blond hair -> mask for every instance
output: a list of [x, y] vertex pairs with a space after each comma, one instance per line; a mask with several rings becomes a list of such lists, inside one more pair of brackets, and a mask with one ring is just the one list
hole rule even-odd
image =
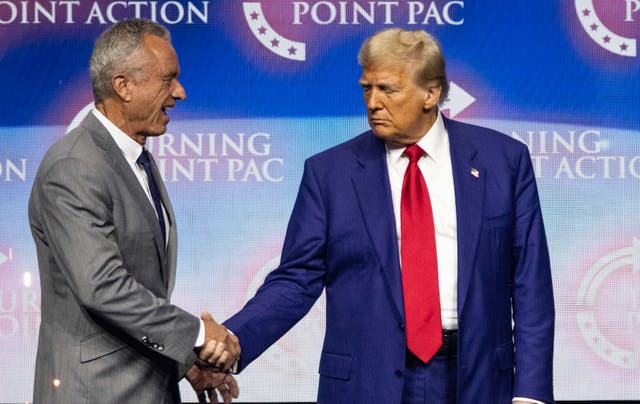
[[358, 63], [363, 67], [376, 63], [410, 63], [414, 82], [421, 87], [426, 88], [434, 86], [441, 86], [441, 93], [438, 101], [440, 105], [448, 96], [449, 84], [446, 75], [445, 61], [440, 44], [435, 38], [423, 30], [415, 30], [411, 31], [398, 28], [392, 28], [377, 33], [365, 40], [358, 54]]

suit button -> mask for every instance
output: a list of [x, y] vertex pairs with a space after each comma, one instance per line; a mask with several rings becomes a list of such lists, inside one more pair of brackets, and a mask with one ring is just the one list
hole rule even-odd
[[399, 370], [399, 369], [395, 371], [395, 375], [399, 377], [402, 377], [403, 375], [403, 374], [402, 370]]
[[159, 348], [159, 344], [158, 343], [154, 343], [151, 345], [153, 349], [157, 349]]
[[163, 345], [159, 345], [157, 349], [160, 351], [163, 351], [164, 350], [164, 346]]
[[143, 336], [141, 340], [145, 343], [149, 342], [148, 341], [148, 337], [147, 336]]
[[404, 323], [400, 323], [399, 326], [401, 330], [404, 330], [405, 329], [405, 325]]

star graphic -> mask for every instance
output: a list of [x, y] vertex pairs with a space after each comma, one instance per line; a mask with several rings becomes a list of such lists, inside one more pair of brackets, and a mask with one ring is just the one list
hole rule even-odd
[[620, 46], [621, 51], [626, 51], [628, 47], [629, 46], [625, 43], [624, 43], [621, 45]]
[[258, 30], [260, 35], [264, 35], [265, 34], [267, 29], [265, 27], [261, 26]]
[[279, 46], [279, 42], [278, 40], [274, 38], [271, 42], [272, 47], [277, 47]]
[[257, 20], [259, 16], [259, 15], [255, 10], [254, 12], [250, 14], [252, 20]]
[[590, 26], [590, 27], [592, 31], [596, 31], [598, 29], [598, 25], [594, 23]]
[[607, 34], [607, 36], [603, 37], [603, 41], [606, 43], [610, 43], [611, 39], [611, 36], [610, 38]]
[[586, 9], [585, 9], [582, 12], [584, 17], [585, 16], [589, 16], [590, 14], [590, 10]]
[[297, 50], [296, 48], [292, 46], [288, 49], [289, 55], [295, 55]]

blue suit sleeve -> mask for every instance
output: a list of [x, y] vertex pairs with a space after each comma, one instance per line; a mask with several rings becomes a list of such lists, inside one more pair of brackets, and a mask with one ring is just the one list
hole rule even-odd
[[225, 325], [239, 338], [242, 351], [239, 370], [243, 369], [274, 343], [306, 315], [323, 291], [325, 282], [326, 266], [325, 256], [326, 248], [326, 214], [319, 183], [311, 164], [307, 160], [298, 194], [288, 226], [279, 267], [269, 274], [253, 298], [236, 314], [226, 321]]
[[527, 147], [522, 148], [515, 188], [514, 271], [512, 288], [515, 353], [515, 375], [513, 397], [527, 397], [550, 403], [554, 402], [552, 393], [554, 323], [555, 316], [550, 261], [535, 177]]

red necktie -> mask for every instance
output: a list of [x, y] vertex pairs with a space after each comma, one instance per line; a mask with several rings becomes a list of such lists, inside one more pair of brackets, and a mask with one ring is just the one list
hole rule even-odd
[[402, 275], [408, 349], [424, 362], [428, 362], [442, 345], [442, 333], [435, 234], [431, 202], [426, 184], [418, 165], [418, 160], [426, 152], [414, 143], [406, 148], [404, 154], [408, 156], [410, 161], [404, 176], [401, 201], [401, 243]]

